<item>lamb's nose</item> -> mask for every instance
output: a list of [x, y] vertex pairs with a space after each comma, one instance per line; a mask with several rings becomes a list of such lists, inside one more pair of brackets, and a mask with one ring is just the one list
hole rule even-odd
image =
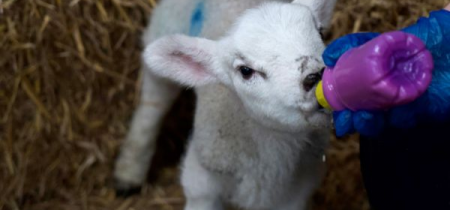
[[314, 73], [307, 75], [305, 79], [303, 81], [303, 86], [306, 91], [309, 91], [321, 80], [324, 69], [323, 68], [320, 72]]

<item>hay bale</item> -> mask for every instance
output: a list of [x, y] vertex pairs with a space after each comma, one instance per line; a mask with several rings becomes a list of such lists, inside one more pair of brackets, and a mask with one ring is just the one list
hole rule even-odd
[[[126, 132], [129, 119], [138, 99], [139, 81], [140, 34], [152, 9], [156, 3], [152, 0], [2, 0], [0, 20], [0, 108], [0, 209], [180, 209], [184, 201], [177, 179], [178, 170], [173, 166], [157, 170], [158, 176], [142, 190], [142, 195], [126, 199], [116, 197], [110, 183], [113, 163], [118, 147]], [[411, 24], [418, 17], [443, 6], [447, 1], [441, 0], [428, 1], [424, 0], [341, 0], [338, 4], [330, 38], [335, 38], [350, 32], [363, 31], [387, 31]], [[317, 209], [368, 209], [359, 172], [358, 145], [356, 138], [344, 140], [333, 140], [328, 158], [329, 172], [322, 189], [316, 197]], [[178, 157], [189, 126], [179, 127], [176, 122], [169, 120], [165, 129], [167, 134], [162, 136], [162, 150]], [[192, 93], [187, 99], [181, 100], [173, 115], [187, 121], [192, 117]]]

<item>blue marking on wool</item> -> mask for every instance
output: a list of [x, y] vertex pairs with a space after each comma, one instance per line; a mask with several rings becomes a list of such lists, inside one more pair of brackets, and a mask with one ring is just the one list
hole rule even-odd
[[204, 8], [205, 6], [203, 1], [200, 1], [195, 8], [191, 17], [189, 33], [190, 36], [198, 36], [201, 34], [205, 17], [204, 12]]

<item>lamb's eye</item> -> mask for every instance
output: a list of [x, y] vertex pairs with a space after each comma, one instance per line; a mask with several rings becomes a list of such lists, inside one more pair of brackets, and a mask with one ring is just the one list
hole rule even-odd
[[321, 74], [320, 72], [318, 73], [310, 74], [305, 78], [303, 82], [303, 86], [306, 91], [310, 91], [321, 79]]
[[246, 66], [241, 66], [240, 65], [239, 70], [242, 75], [244, 79], [250, 79], [255, 72], [254, 70]]

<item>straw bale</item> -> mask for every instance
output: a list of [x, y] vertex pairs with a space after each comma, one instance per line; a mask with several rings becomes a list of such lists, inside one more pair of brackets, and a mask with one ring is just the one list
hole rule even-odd
[[[163, 134], [160, 138], [158, 152], [148, 183], [143, 188], [141, 194], [127, 198], [116, 197], [111, 184], [111, 173], [115, 156], [127, 130], [132, 112], [138, 101], [140, 74], [138, 70], [141, 46], [139, 37], [156, 2], [151, 0], [0, 0], [0, 114], [0, 209], [68, 209], [115, 209], [119, 210], [138, 209], [182, 209], [184, 199], [178, 181], [179, 174], [177, 163], [183, 150], [192, 121], [193, 93], [186, 90], [166, 121]], [[440, 0], [339, 0], [329, 40], [351, 32], [362, 31], [388, 31], [413, 23], [416, 18], [444, 5], [448, 1]], [[333, 141], [328, 156], [329, 172], [322, 188], [315, 198], [317, 209], [351, 210], [368, 209], [359, 171], [358, 152], [358, 141], [356, 137]]]

